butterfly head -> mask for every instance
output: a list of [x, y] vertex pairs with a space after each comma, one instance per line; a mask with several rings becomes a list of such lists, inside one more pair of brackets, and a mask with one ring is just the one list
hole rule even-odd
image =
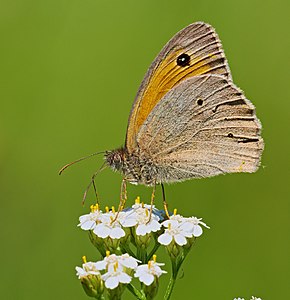
[[127, 154], [125, 149], [124, 148], [120, 148], [115, 150], [110, 151], [106, 151], [105, 155], [105, 159], [109, 166], [115, 171], [122, 171], [123, 167], [124, 169]]

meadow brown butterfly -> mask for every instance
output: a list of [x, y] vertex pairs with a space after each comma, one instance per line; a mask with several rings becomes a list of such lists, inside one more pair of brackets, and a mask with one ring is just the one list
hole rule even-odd
[[246, 98], [241, 90], [233, 83], [228, 64], [223, 51], [221, 43], [213, 27], [203, 22], [196, 22], [179, 31], [164, 47], [150, 66], [137, 93], [129, 118], [125, 144], [122, 148], [106, 152], [105, 157], [107, 163], [113, 170], [121, 172], [125, 180], [131, 183], [152, 186], [157, 184], [178, 182], [193, 178], [203, 178], [222, 174], [238, 172], [255, 172], [259, 166], [264, 141], [261, 137], [261, 124], [257, 118], [253, 104]]
[[201, 178], [215, 176], [221, 174], [240, 172], [255, 172], [259, 166], [263, 147], [263, 140], [261, 136], [261, 124], [257, 118], [253, 104], [246, 98], [241, 90], [233, 83], [228, 64], [223, 51], [221, 43], [213, 27], [203, 22], [196, 22], [179, 31], [164, 47], [150, 66], [137, 93], [129, 118], [126, 137], [125, 146], [105, 153], [106, 164], [123, 175], [123, 182], [153, 186], [161, 184], [164, 193], [163, 183], [170, 183], [182, 181], [193, 178]]

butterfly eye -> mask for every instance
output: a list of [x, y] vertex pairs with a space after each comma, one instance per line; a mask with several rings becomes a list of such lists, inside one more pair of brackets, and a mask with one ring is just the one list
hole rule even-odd
[[233, 138], [233, 134], [231, 133], [229, 133], [228, 136], [229, 138]]
[[187, 54], [184, 53], [182, 54], [179, 56], [178, 56], [176, 61], [177, 65], [184, 67], [189, 65], [190, 61], [190, 56]]

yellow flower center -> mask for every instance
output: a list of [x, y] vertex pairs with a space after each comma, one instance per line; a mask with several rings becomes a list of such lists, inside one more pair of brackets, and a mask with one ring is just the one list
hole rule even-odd
[[149, 212], [147, 208], [146, 207], [145, 212], [147, 218], [149, 214]]
[[135, 200], [135, 204], [140, 204], [140, 197], [138, 196]]
[[114, 266], [114, 272], [116, 272], [118, 268], [118, 262], [117, 260]]

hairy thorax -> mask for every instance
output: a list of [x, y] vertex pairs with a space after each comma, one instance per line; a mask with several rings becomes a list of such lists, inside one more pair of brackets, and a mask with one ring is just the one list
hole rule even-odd
[[150, 186], [156, 184], [161, 183], [161, 179], [159, 177], [158, 173], [158, 168], [147, 158], [141, 158], [137, 155], [131, 154], [124, 148], [120, 148], [112, 151], [107, 151], [105, 155], [105, 159], [110, 167], [115, 171], [119, 171], [125, 177], [123, 178], [133, 184], [142, 184]]

